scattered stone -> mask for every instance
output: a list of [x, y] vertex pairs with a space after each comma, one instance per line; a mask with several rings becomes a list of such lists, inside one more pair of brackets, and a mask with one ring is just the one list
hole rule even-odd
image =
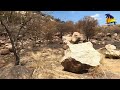
[[110, 44], [109, 44], [104, 47], [98, 50], [103, 54], [104, 54], [106, 58], [115, 59], [120, 59], [120, 50], [117, 50], [115, 46]]
[[114, 33], [113, 36], [117, 37], [119, 35], [116, 33]]
[[71, 39], [71, 36], [67, 35], [62, 37], [63, 43], [70, 43]]
[[111, 37], [112, 36], [111, 33], [107, 33], [106, 36]]
[[7, 43], [6, 45], [5, 43], [5, 48], [9, 49], [10, 52], [14, 52], [13, 51], [11, 43]]
[[120, 50], [112, 50], [110, 51], [106, 51], [105, 54], [106, 59], [107, 58], [120, 59]]
[[0, 52], [1, 55], [6, 55], [10, 53], [9, 49], [1, 49]]
[[0, 46], [5, 44], [5, 41], [1, 40], [0, 41]]
[[109, 51], [117, 49], [116, 48], [116, 46], [109, 44], [104, 47]]

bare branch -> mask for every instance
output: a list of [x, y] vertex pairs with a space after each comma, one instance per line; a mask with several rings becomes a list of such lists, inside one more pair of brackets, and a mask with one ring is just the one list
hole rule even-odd
[[11, 11], [10, 14], [9, 18], [9, 22], [12, 22], [10, 21], [12, 17], [13, 11]]
[[1, 24], [5, 29], [8, 34], [9, 38], [12, 39], [11, 36], [11, 34], [9, 30], [5, 24], [4, 24], [2, 20], [0, 20]]
[[[32, 18], [28, 18], [30, 19], [25, 22], [24, 21], [20, 28], [18, 32], [15, 40], [17, 46], [17, 42], [21, 31], [24, 27]], [[22, 35], [23, 35], [23, 34], [22, 33]]]

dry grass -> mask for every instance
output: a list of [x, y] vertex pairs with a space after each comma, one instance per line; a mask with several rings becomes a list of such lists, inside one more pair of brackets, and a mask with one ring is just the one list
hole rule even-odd
[[101, 64], [99, 67], [97, 67], [91, 72], [81, 74], [77, 74], [70, 72], [64, 71], [60, 61], [62, 57], [63, 50], [61, 48], [57, 49], [47, 48], [49, 47], [45, 47], [39, 50], [34, 52], [34, 51], [25, 52], [24, 56], [21, 57], [21, 63], [24, 63], [24, 66], [28, 68], [32, 68], [33, 72], [32, 77], [34, 79], [113, 79], [120, 78], [120, 65], [119, 67], [120, 63], [120, 60], [118, 59], [114, 60], [112, 59], [108, 59], [104, 58], [104, 54], [102, 57]]
[[[62, 49], [56, 49], [44, 48], [40, 51], [34, 52], [29, 52], [29, 54], [30, 58], [31, 58], [35, 61], [37, 61], [33, 64], [35, 64], [34, 67], [35, 65], [34, 69], [35, 67], [32, 77], [35, 79], [80, 79], [91, 78], [91, 76], [88, 77], [87, 75], [83, 74], [81, 74], [81, 75], [65, 71], [64, 71], [60, 61], [62, 57]], [[33, 66], [32, 64], [34, 63], [30, 64]]]
[[93, 78], [96, 79], [119, 79], [120, 77], [120, 65], [119, 67], [120, 63], [120, 60], [111, 59], [107, 59], [105, 57], [102, 61], [103, 65], [102, 63], [100, 66], [95, 69], [94, 70], [94, 71], [89, 74], [92, 75]]

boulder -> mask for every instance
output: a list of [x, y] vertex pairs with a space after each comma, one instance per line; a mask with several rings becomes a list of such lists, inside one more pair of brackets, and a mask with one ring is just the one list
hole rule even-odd
[[112, 59], [117, 58], [119, 59], [120, 57], [120, 50], [116, 50], [116, 46], [109, 44], [105, 46], [106, 50], [105, 55], [105, 57], [110, 58], [114, 58]]
[[65, 35], [67, 36], [62, 36], [62, 39], [63, 43], [70, 43], [71, 39], [71, 36], [69, 35]]
[[64, 68], [65, 71], [67, 71], [75, 73], [79, 73], [85, 71], [83, 70], [87, 70], [92, 66], [85, 64], [80, 63], [82, 62], [77, 61], [73, 58], [68, 58], [66, 59], [61, 63]]
[[74, 32], [71, 39], [72, 43], [78, 43], [80, 40], [80, 33], [78, 32]]
[[[63, 64], [64, 69], [69, 70], [67, 71], [78, 72], [79, 70], [79, 73], [82, 69], [82, 71], [89, 68], [85, 68], [86, 66], [89, 67], [87, 66], [91, 67], [95, 67], [100, 65], [101, 55], [98, 51], [93, 48], [93, 44], [90, 42], [84, 42], [86, 43], [72, 44], [66, 44], [70, 47], [66, 50], [65, 49], [64, 56], [61, 61], [62, 66]], [[68, 59], [71, 58], [73, 59]], [[73, 66], [71, 66], [72, 64]], [[72, 67], [72, 69], [70, 68]]]
[[85, 39], [84, 35], [79, 33], [80, 32], [74, 32], [72, 36], [69, 34], [65, 36], [62, 37], [63, 42], [66, 43], [71, 43], [76, 44], [81, 41], [83, 42]]
[[10, 53], [9, 49], [1, 49], [0, 52], [1, 55], [6, 55]]
[[106, 58], [119, 59], [120, 59], [120, 50], [117, 50], [115, 46], [110, 44], [109, 44], [104, 47], [98, 50], [103, 54], [104, 54]]
[[80, 41], [84, 41], [84, 35], [79, 33], [80, 32], [74, 32], [71, 38], [71, 42], [75, 44], [76, 44]]
[[108, 44], [104, 47], [109, 51], [117, 49], [116, 48], [116, 46], [109, 44]]
[[106, 51], [105, 54], [106, 59], [107, 58], [120, 59], [120, 50], [112, 50], [110, 51]]

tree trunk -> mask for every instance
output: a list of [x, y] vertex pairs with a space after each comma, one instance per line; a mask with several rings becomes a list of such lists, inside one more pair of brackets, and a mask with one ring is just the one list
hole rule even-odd
[[11, 32], [9, 30], [2, 21], [3, 20], [0, 20], [1, 24], [5, 29], [5, 30], [7, 33], [9, 37], [11, 42], [14, 55], [16, 59], [15, 64], [15, 65], [19, 65], [20, 60], [20, 56], [19, 58], [15, 45], [15, 43], [12, 38]]
[[89, 41], [89, 37], [87, 35], [87, 43]]
[[13, 38], [10, 39], [12, 46], [13, 51], [15, 58], [15, 65], [19, 65], [20, 59], [20, 58], [17, 52], [16, 48], [14, 44], [14, 41], [11, 39]]

